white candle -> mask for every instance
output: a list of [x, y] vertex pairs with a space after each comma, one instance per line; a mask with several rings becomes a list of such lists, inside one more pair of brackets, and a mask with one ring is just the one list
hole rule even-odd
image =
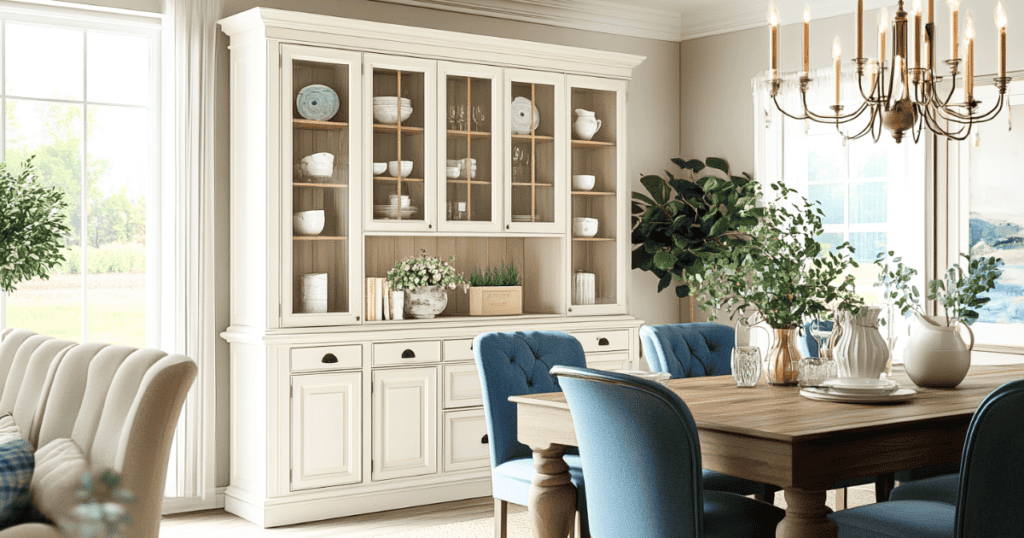
[[922, 7], [921, 0], [914, 0], [913, 9], [914, 22], [915, 24], [914, 29], [915, 57], [914, 68], [918, 70], [921, 66], [921, 43], [922, 21]]
[[879, 59], [880, 63], [884, 64], [886, 57], [886, 35], [889, 24], [889, 18], [888, 11], [884, 6], [879, 13], [878, 24], [878, 37]]
[[967, 104], [973, 101], [974, 75], [974, 49], [975, 29], [972, 15], [969, 11], [967, 18], [965, 33], [966, 63], [965, 84], [966, 100]]
[[837, 36], [834, 41], [833, 48], [833, 55], [835, 74], [835, 100], [836, 106], [840, 106], [841, 98], [840, 88], [841, 86], [841, 45], [839, 37]]
[[810, 35], [809, 30], [809, 26], [811, 17], [809, 5], [805, 5], [803, 16], [803, 69], [805, 74], [809, 74], [809, 39]]
[[996, 16], [996, 25], [999, 32], [998, 55], [998, 70], [1000, 78], [1005, 78], [1007, 70], [1006, 66], [1007, 64], [1006, 56], [1007, 46], [1007, 34], [1008, 18], [1002, 2], [1000, 0], [997, 5]]
[[951, 60], [955, 60], [959, 59], [959, 16], [960, 0], [947, 0], [947, 2], [951, 11]]
[[856, 28], [857, 36], [856, 40], [857, 46], [857, 58], [864, 58], [863, 49], [863, 20], [864, 4], [863, 0], [858, 0], [857, 13], [857, 30]]
[[770, 27], [770, 63], [772, 74], [772, 79], [777, 78], [778, 74], [778, 59], [779, 37], [779, 17], [777, 7], [774, 0], [771, 1], [768, 18]]

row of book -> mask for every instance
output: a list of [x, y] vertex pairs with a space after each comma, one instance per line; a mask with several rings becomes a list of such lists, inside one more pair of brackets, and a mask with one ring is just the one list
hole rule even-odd
[[[365, 321], [376, 321], [399, 320], [403, 319], [401, 310], [402, 306], [394, 304], [392, 291], [389, 284], [385, 278], [379, 277], [368, 277], [366, 280], [366, 288]], [[398, 311], [394, 311], [397, 305]]]

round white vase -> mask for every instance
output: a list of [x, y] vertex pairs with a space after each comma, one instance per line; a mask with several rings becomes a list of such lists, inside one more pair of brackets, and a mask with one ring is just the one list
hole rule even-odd
[[888, 348], [878, 329], [878, 319], [882, 309], [874, 306], [863, 309], [861, 316], [853, 316], [846, 312], [840, 312], [839, 321], [842, 333], [834, 351], [839, 378], [860, 378], [879, 379], [887, 364], [889, 357]]
[[924, 387], [940, 387], [951, 388], [957, 386], [965, 377], [969, 369], [974, 341], [974, 335], [969, 326], [964, 325], [967, 329], [970, 336], [970, 345], [965, 344], [959, 332], [959, 323], [946, 327], [944, 317], [928, 317], [915, 313], [919, 325], [910, 337], [904, 350], [904, 364], [907, 374], [916, 385]]
[[442, 312], [445, 308], [448, 300], [447, 295], [443, 287], [439, 286], [421, 286], [406, 293], [404, 311], [411, 317], [417, 319], [431, 319]]

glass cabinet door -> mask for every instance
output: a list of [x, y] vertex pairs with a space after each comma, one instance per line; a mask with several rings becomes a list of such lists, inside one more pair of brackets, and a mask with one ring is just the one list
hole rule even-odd
[[500, 212], [501, 178], [501, 128], [504, 110], [499, 96], [502, 85], [501, 68], [440, 62], [438, 66], [438, 91], [440, 105], [438, 127], [439, 172], [438, 213], [439, 226], [442, 231], [499, 231], [501, 226]]
[[565, 108], [564, 75], [510, 69], [505, 71], [505, 94], [506, 106], [510, 107], [506, 132], [505, 164], [506, 190], [506, 229], [513, 232], [564, 233], [564, 184], [566, 172], [564, 161], [566, 152], [556, 149], [557, 141], [565, 140]]
[[625, 276], [622, 269], [627, 258], [630, 238], [627, 224], [628, 220], [624, 162], [625, 136], [624, 112], [626, 84], [620, 81], [570, 76], [568, 80], [569, 90], [569, 106], [566, 112], [570, 133], [568, 143], [571, 162], [570, 187], [571, 282], [570, 313], [574, 315], [588, 315], [625, 312]]
[[365, 154], [368, 191], [364, 208], [368, 216], [366, 229], [381, 231], [425, 231], [434, 229], [436, 200], [435, 177], [436, 172], [433, 138], [426, 134], [435, 132], [436, 96], [435, 74], [436, 61], [365, 54], [364, 58], [365, 78], [364, 82], [366, 126], [365, 131]]
[[282, 45], [281, 99], [282, 181], [282, 326], [322, 326], [358, 322], [360, 297], [359, 274], [351, 268], [360, 266], [358, 242], [360, 186], [357, 179], [361, 161], [358, 149], [358, 138], [351, 129], [360, 125], [361, 109], [360, 54], [312, 47]]

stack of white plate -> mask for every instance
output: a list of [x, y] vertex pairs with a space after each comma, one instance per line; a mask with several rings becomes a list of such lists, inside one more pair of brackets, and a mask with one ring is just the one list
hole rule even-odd
[[373, 114], [376, 121], [385, 124], [398, 124], [399, 118], [403, 121], [407, 120], [411, 115], [413, 110], [410, 99], [394, 97], [381, 96], [373, 98]]
[[826, 401], [854, 403], [886, 403], [904, 401], [912, 398], [916, 395], [916, 391], [912, 389], [902, 388], [895, 381], [883, 379], [855, 378], [830, 379], [823, 383], [821, 387], [805, 387], [799, 392], [802, 396], [812, 399]]
[[527, 222], [532, 222], [533, 220], [531, 215], [512, 215], [512, 222], [518, 222], [516, 223]]
[[418, 210], [418, 208], [414, 206], [408, 206], [402, 207], [400, 211], [397, 204], [385, 204], [381, 205], [375, 205], [374, 210], [375, 218], [380, 218], [397, 219], [400, 213], [402, 219], [410, 219]]
[[[459, 175], [455, 177], [466, 178], [465, 167], [466, 169], [466, 159], [455, 160], [449, 159], [446, 163], [447, 167], [459, 169]], [[470, 158], [470, 172], [469, 177], [474, 180], [477, 172], [477, 163], [476, 159]]]

